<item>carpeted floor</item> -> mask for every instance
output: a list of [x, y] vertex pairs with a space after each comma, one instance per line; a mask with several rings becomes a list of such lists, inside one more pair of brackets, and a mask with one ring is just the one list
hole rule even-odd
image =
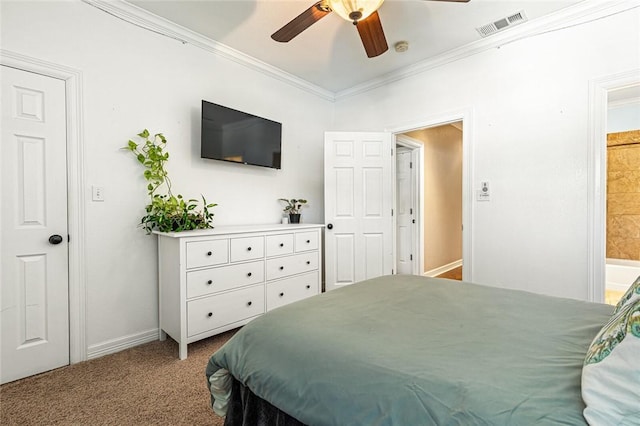
[[178, 346], [172, 339], [153, 342], [110, 355], [65, 367], [0, 386], [0, 424], [7, 425], [223, 425], [223, 419], [216, 416], [209, 406], [209, 397], [204, 373], [209, 356], [234, 334], [233, 330], [223, 334], [190, 344], [188, 348], [188, 358], [182, 361], [178, 360]]

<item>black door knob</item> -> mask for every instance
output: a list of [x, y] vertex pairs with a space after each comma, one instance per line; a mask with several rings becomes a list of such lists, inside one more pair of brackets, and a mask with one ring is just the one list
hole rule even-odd
[[48, 240], [50, 244], [55, 245], [60, 244], [63, 240], [62, 236], [55, 234], [53, 235], [51, 235]]
[[330, 222], [327, 226], [327, 229], [331, 230], [333, 227], [333, 226]]

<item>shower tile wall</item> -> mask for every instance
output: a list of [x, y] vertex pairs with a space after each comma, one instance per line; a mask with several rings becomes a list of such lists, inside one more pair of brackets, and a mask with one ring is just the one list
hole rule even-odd
[[640, 130], [608, 134], [607, 143], [607, 237], [606, 258], [640, 260]]

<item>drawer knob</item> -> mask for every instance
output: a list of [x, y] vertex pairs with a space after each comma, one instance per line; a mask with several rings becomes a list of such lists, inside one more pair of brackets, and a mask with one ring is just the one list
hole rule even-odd
[[280, 243], [279, 246], [282, 247], [285, 245], [282, 243]]
[[310, 240], [306, 240], [306, 243], [310, 243]]
[[284, 293], [282, 292], [278, 295], [281, 297], [285, 296], [284, 295]]
[[307, 261], [306, 264], [309, 265], [310, 263], [310, 261]]
[[207, 253], [207, 256], [211, 256], [212, 254], [211, 250], [210, 252], [209, 250]]
[[213, 313], [211, 312], [210, 311], [207, 315], [208, 317], [212, 317]]
[[246, 274], [248, 275], [246, 276], [251, 277], [252, 275], [252, 273], [250, 272]]
[[283, 270], [284, 268], [284, 266], [280, 266], [279, 269], [279, 270]]
[[309, 289], [312, 287], [309, 285], [307, 285], [306, 288]]
[[249, 301], [247, 304], [247, 306], [251, 306], [252, 305], [252, 301]]
[[251, 251], [252, 249], [253, 248], [249, 247], [248, 246], [247, 251]]
[[207, 283], [209, 285], [213, 284], [212, 283], [212, 280], [208, 280]]

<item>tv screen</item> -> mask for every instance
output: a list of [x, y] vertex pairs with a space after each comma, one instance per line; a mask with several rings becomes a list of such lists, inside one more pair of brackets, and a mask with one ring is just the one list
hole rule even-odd
[[201, 158], [211, 159], [281, 169], [281, 123], [276, 122], [209, 102], [202, 100]]

